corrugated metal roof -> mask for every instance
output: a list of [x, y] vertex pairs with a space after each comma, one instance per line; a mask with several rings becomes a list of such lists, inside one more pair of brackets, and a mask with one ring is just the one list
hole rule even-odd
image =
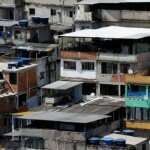
[[16, 118], [24, 119], [33, 120], [50, 121], [62, 122], [77, 123], [89, 123], [104, 119], [110, 117], [106, 115], [95, 114], [81, 113], [61, 112], [44, 111], [41, 112], [37, 113], [38, 112], [34, 113], [30, 114], [32, 115], [27, 115], [18, 117]]
[[150, 1], [150, 0], [83, 0], [83, 1], [76, 3], [78, 4], [87, 5], [102, 4], [114, 4], [117, 3], [115, 4], [124, 3], [149, 3]]
[[54, 82], [50, 84], [46, 85], [41, 88], [46, 89], [62, 90], [67, 90], [74, 87], [82, 84], [82, 82], [78, 82], [68, 81], [58, 81]]
[[113, 39], [141, 39], [146, 37], [150, 37], [150, 29], [146, 28], [141, 28], [129, 27], [113, 26], [107, 26], [109, 27], [104, 27], [97, 29], [87, 29], [78, 31], [65, 34], [64, 34], [59, 37], [65, 37], [82, 38], [96, 38]]

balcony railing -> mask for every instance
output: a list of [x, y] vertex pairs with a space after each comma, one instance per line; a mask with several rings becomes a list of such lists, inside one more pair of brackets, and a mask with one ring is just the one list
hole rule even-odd
[[122, 74], [99, 74], [98, 76], [97, 74], [97, 79], [102, 83], [124, 83], [124, 75]]
[[146, 98], [147, 97], [126, 97], [125, 100], [126, 106], [131, 107], [146, 108], [150, 108], [150, 97]]
[[139, 121], [133, 120], [135, 121], [128, 121], [127, 119], [126, 124], [126, 128], [137, 129], [150, 130], [150, 122], [148, 121]]
[[132, 55], [128, 54], [130, 55], [126, 54], [118, 54], [104, 53], [99, 53], [97, 57], [97, 60], [106, 61], [112, 61], [123, 62], [136, 63], [137, 61], [137, 56], [136, 55]]
[[129, 75], [125, 75], [125, 82], [128, 83], [133, 83], [146, 84], [150, 84], [150, 76], [144, 76], [137, 74], [133, 74]]

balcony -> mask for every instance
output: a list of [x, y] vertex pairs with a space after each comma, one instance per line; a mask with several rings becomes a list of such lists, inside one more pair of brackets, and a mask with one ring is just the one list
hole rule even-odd
[[97, 74], [97, 79], [102, 83], [120, 83], [124, 84], [125, 79], [124, 81], [124, 75], [122, 74], [99, 74], [98, 76]]
[[132, 55], [118, 54], [104, 53], [99, 53], [97, 57], [97, 60], [104, 61], [113, 61], [127, 63], [136, 63], [137, 61], [137, 56], [136, 55]]
[[126, 106], [131, 107], [148, 108], [150, 108], [150, 98], [147, 99], [143, 97], [127, 97], [126, 96], [125, 101]]
[[138, 121], [134, 120], [136, 121], [126, 121], [126, 128], [137, 129], [146, 130], [150, 130], [150, 122], [148, 121], [143, 122], [145, 121], [141, 122], [143, 121]]
[[125, 82], [127, 83], [131, 83], [144, 84], [150, 84], [150, 76], [144, 76], [137, 74], [134, 74], [130, 75], [125, 75]]

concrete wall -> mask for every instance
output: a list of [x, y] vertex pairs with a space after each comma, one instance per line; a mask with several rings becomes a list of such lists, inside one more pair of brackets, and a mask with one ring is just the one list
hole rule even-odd
[[[49, 58], [45, 57], [43, 58], [39, 58], [37, 61], [38, 66], [37, 70], [38, 82], [38, 86], [40, 87], [48, 83], [48, 79], [47, 68], [47, 59]], [[43, 78], [41, 78], [41, 77], [43, 73]]]
[[[82, 60], [72, 60], [73, 61], [77, 62], [76, 63], [76, 70], [72, 70], [64, 69], [64, 62], [65, 60], [68, 61], [72, 61], [70, 60], [66, 59], [61, 59], [61, 77], [76, 78], [86, 79], [90, 79], [95, 80], [96, 78], [96, 67], [95, 65], [95, 70], [93, 71], [82, 71], [81, 66], [81, 64]], [[95, 62], [96, 63], [95, 61], [91, 61], [91, 62]], [[88, 60], [86, 61], [88, 62], [90, 61]], [[83, 60], [85, 61], [87, 60]]]
[[[63, 7], [53, 6], [37, 5], [32, 4], [30, 5], [26, 5], [26, 9], [25, 7], [27, 13], [28, 19], [31, 19], [31, 17], [36, 16], [41, 17], [45, 17], [49, 18], [49, 22], [52, 23], [63, 24], [69, 26], [73, 24], [74, 17], [73, 19], [73, 17], [69, 17], [69, 12], [72, 11], [73, 13], [74, 9], [70, 7], [64, 8], [66, 7], [61, 8]], [[31, 8], [35, 8], [35, 15], [30, 15], [29, 13], [29, 9]], [[56, 10], [56, 14], [57, 15], [51, 16], [51, 9], [55, 9]]]
[[92, 21], [92, 12], [86, 12], [85, 10], [86, 8], [85, 7], [87, 6], [83, 5], [79, 5], [76, 7], [75, 20], [76, 21]]
[[6, 5], [15, 5], [15, 0], [0, 0], [0, 5], [3, 5], [1, 6]]
[[16, 93], [16, 95], [26, 94], [27, 95], [26, 99], [28, 99], [35, 96], [37, 93], [37, 89], [36, 91], [37, 85], [37, 67], [35, 66], [24, 70], [20, 70], [20, 71], [16, 73], [17, 79], [17, 83], [15, 84], [11, 84], [10, 81], [10, 77], [9, 73], [11, 73], [6, 71], [4, 73], [4, 77], [5, 81], [7, 81], [5, 85], [6, 89], [10, 92]]

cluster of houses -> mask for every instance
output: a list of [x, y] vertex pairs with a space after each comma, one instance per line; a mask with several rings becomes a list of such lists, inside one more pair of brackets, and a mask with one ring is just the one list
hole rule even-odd
[[150, 0], [0, 0], [0, 149], [5, 150], [100, 150], [150, 150], [150, 145], [150, 62]]

